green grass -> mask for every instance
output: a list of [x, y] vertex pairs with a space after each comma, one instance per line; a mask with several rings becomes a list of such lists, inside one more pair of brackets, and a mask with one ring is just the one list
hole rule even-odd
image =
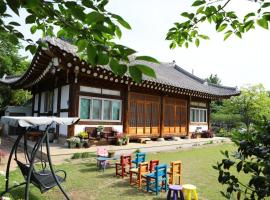
[[[104, 173], [97, 171], [96, 163], [94, 158], [88, 158], [86, 159], [79, 159], [54, 167], [57, 169], [64, 169], [68, 173], [67, 182], [63, 184], [64, 188], [72, 199], [89, 200], [89, 199], [98, 200], [131, 199], [137, 200], [144, 199], [165, 199], [166, 195], [164, 192], [157, 196], [153, 194], [149, 194], [129, 185], [128, 178], [124, 179], [114, 177], [114, 168], [107, 169]], [[211, 167], [217, 162], [221, 160], [222, 156], [219, 150], [227, 150], [232, 151], [236, 148], [231, 144], [223, 144], [218, 146], [214, 145], [206, 146], [189, 150], [180, 150], [176, 152], [172, 152], [147, 154], [147, 159], [159, 159], [163, 163], [170, 163], [170, 161], [181, 160], [183, 164], [183, 169], [184, 183], [188, 183], [196, 185], [198, 189], [199, 199], [205, 199], [214, 200], [223, 199], [219, 191], [222, 190], [222, 186], [217, 182], [217, 178], [218, 172]], [[57, 188], [55, 188], [44, 194], [42, 194], [33, 186], [30, 187], [30, 200], [44, 199], [59, 200], [64, 198]], [[24, 186], [13, 190], [9, 195], [14, 199], [23, 199]], [[11, 179], [10, 183], [14, 185], [14, 181], [23, 181], [19, 171], [17, 170], [11, 173]], [[4, 178], [0, 177], [0, 191], [3, 191], [4, 185]]]

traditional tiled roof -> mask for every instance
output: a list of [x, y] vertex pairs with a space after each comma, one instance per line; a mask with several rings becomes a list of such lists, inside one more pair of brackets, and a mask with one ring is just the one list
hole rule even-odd
[[[201, 96], [207, 97], [207, 95], [212, 96], [209, 98], [227, 98], [234, 95], [238, 95], [241, 93], [236, 89], [238, 88], [222, 86], [207, 83], [206, 81], [188, 72], [174, 63], [162, 62], [158, 64], [145, 61], [140, 61], [131, 59], [130, 64], [143, 64], [149, 66], [155, 70], [156, 74], [156, 79], [145, 76], [143, 76], [143, 80], [149, 83], [155, 83], [159, 85], [169, 86], [182, 91], [189, 91], [188, 95], [192, 91], [197, 93]], [[77, 53], [77, 47], [67, 42], [57, 38], [46, 38], [45, 40], [51, 48], [56, 48], [63, 52], [72, 56], [79, 61], [79, 57]], [[42, 53], [37, 52], [33, 60], [29, 70], [21, 77], [15, 77], [11, 78], [6, 76], [6, 79], [0, 79], [0, 83], [12, 85], [23, 86], [24, 84], [31, 76], [30, 72], [32, 73], [35, 69], [35, 63], [38, 64], [36, 60]], [[46, 74], [48, 71], [48, 67], [42, 67], [44, 68], [39, 67], [39, 74]], [[104, 70], [111, 71], [110, 66], [99, 66], [99, 68]], [[129, 73], [124, 76], [129, 78]], [[164, 91], [172, 91], [168, 89]], [[45, 51], [50, 51], [50, 47], [49, 49]]]

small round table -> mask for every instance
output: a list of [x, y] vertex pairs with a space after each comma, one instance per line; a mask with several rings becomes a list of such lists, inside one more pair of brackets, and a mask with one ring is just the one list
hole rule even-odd
[[[180, 194], [180, 200], [184, 200], [184, 196], [182, 190], [182, 186], [180, 185], [169, 185], [169, 190], [167, 196], [167, 200], [172, 200], [170, 199], [174, 200], [178, 200], [178, 191]], [[171, 194], [173, 191], [173, 196], [171, 199]]]

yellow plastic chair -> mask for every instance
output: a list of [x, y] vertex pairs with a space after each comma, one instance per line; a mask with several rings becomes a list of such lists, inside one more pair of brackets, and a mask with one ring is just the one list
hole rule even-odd
[[191, 195], [193, 195], [194, 200], [198, 200], [197, 190], [196, 186], [190, 184], [186, 184], [182, 186], [184, 195], [185, 196], [185, 200], [191, 200]]

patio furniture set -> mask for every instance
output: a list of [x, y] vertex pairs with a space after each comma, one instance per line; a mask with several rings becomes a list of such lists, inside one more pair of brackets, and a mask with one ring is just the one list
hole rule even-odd
[[182, 184], [182, 163], [180, 160], [171, 162], [169, 167], [165, 164], [161, 164], [159, 160], [154, 160], [146, 161], [146, 153], [139, 152], [135, 154], [135, 158], [133, 160], [131, 154], [124, 154], [119, 156], [107, 157], [108, 153], [106, 152], [106, 148], [100, 147], [97, 150], [97, 163], [98, 167], [104, 171], [107, 165], [109, 165], [111, 160], [116, 160], [115, 165], [115, 175], [122, 178], [129, 177], [130, 185], [136, 185], [141, 190], [143, 185], [147, 192], [153, 192], [157, 195], [163, 191], [167, 192], [167, 200], [171, 199], [176, 200], [178, 199], [178, 197], [182, 200], [191, 200], [191, 195], [196, 200], [198, 200], [198, 198], [196, 186], [189, 184]]

